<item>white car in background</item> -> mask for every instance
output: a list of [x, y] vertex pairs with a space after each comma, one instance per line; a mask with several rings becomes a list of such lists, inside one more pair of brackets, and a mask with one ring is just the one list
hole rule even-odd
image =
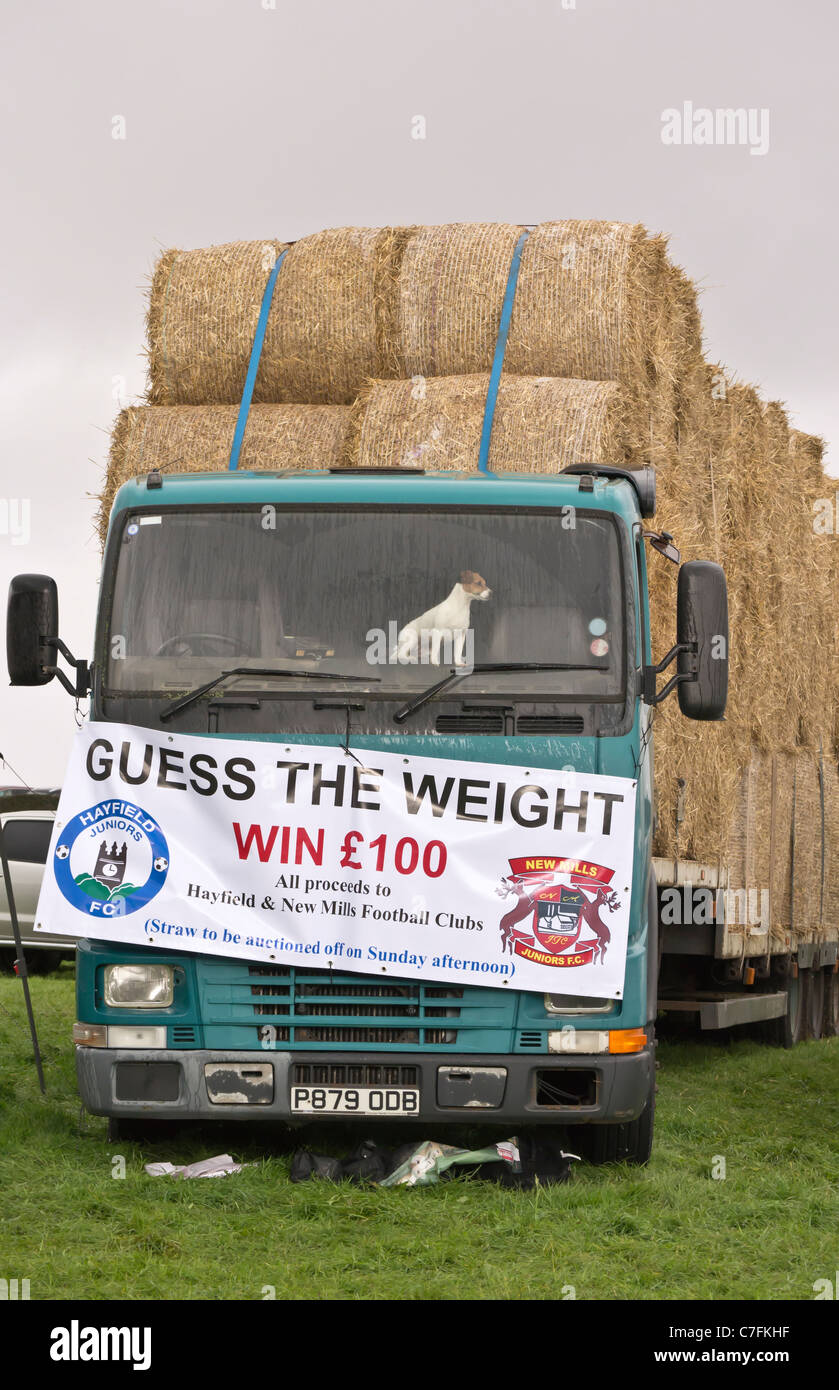
[[[55, 813], [54, 809], [4, 809], [4, 800], [13, 804], [26, 801], [24, 794], [13, 799], [0, 794], [0, 822], [5, 850], [8, 860], [21, 938], [24, 947], [29, 973], [37, 973], [55, 968], [63, 957], [71, 958], [76, 947], [73, 938], [36, 933], [34, 927], [36, 908], [50, 841]], [[17, 956], [4, 877], [0, 870], [0, 955], [4, 972], [12, 967]]]

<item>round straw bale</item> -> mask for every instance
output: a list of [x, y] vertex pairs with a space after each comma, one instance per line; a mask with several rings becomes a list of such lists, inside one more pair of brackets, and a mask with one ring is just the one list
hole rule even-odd
[[286, 402], [351, 403], [366, 378], [388, 374], [396, 368], [393, 326], [396, 318], [399, 265], [411, 229], [387, 227], [383, 229], [341, 228], [318, 232], [293, 244], [282, 267], [266, 335], [265, 362], [254, 399]]
[[[505, 290], [513, 252], [523, 228], [510, 224], [477, 223], [418, 227], [406, 245], [401, 265], [399, 318], [401, 351], [405, 365], [405, 375], [438, 377], [490, 371], [495, 348]], [[549, 373], [527, 366], [524, 371], [541, 375]]]
[[790, 607], [791, 644], [790, 659], [795, 664], [794, 679], [799, 690], [800, 742], [814, 749], [823, 741], [829, 746], [834, 740], [837, 703], [837, 576], [835, 498], [835, 482], [825, 474], [823, 464], [823, 441], [794, 429], [789, 436], [787, 525], [789, 529], [788, 600]]
[[[703, 364], [694, 367], [688, 377], [683, 420], [677, 432], [677, 449], [664, 451], [656, 470], [657, 510], [650, 528], [671, 533], [684, 561], [706, 559], [723, 562], [726, 491], [725, 478], [720, 469], [721, 405], [720, 396], [726, 390], [720, 369]], [[654, 663], [660, 660], [676, 642], [676, 601], [677, 567], [649, 547], [647, 557], [652, 652]]]
[[524, 373], [541, 372], [559, 376], [645, 382], [654, 356], [655, 332], [664, 308], [666, 256], [664, 239], [650, 236], [640, 225], [574, 220], [545, 223], [535, 228], [524, 247], [508, 347], [508, 370]]
[[[350, 467], [389, 467], [420, 466], [429, 471], [476, 471], [489, 378], [485, 374], [417, 379], [413, 381], [370, 381], [352, 408], [352, 422], [347, 441], [347, 462]], [[570, 464], [583, 461], [624, 463], [624, 408], [621, 388], [615, 383], [506, 376], [501, 379], [494, 419], [488, 465], [493, 472], [556, 473]]]
[[825, 871], [826, 875], [825, 908], [825, 916], [828, 923], [835, 924], [839, 921], [839, 776], [835, 759], [830, 757], [827, 747], [824, 751], [823, 766], [825, 781], [826, 818], [827, 822]]
[[[743, 732], [725, 723], [705, 723], [686, 720], [681, 714], [676, 699], [670, 698], [656, 710], [654, 718], [655, 756], [654, 770], [655, 820], [654, 853], [665, 858], [678, 858], [712, 865], [725, 864], [728, 842], [736, 817], [743, 773], [749, 758], [749, 740]], [[679, 807], [684, 818], [677, 821]]]
[[[156, 468], [163, 473], [186, 473], [227, 470], [238, 407], [222, 406], [134, 407], [121, 411], [114, 428], [106, 476], [100, 500], [98, 528], [103, 543], [114, 497], [121, 483]], [[349, 419], [349, 408], [336, 406], [278, 405], [256, 405], [251, 408], [240, 460], [240, 470], [323, 469], [340, 463]]]
[[792, 907], [792, 927], [797, 939], [811, 940], [818, 931], [822, 914], [821, 883], [821, 816], [818, 753], [810, 749], [801, 749], [796, 756], [795, 767], [794, 885]]
[[770, 746], [775, 715], [771, 658], [771, 630], [775, 617], [768, 605], [767, 586], [770, 572], [773, 541], [767, 522], [767, 505], [771, 490], [766, 468], [767, 445], [762, 404], [752, 387], [737, 385], [728, 388], [728, 432], [723, 444], [721, 467], [727, 474], [728, 501], [726, 522], [727, 536], [723, 562], [728, 583], [731, 634], [730, 653], [730, 693], [727, 717], [749, 729], [761, 747]]
[[[399, 264], [411, 229], [389, 228], [335, 228], [302, 238], [288, 249], [274, 290], [253, 398], [257, 402], [351, 403], [365, 376], [395, 373]], [[199, 251], [167, 251], [158, 263], [153, 279], [147, 320], [151, 379], [149, 399], [153, 404], [233, 404], [240, 400], [267, 278], [284, 243], [240, 242]]]
[[763, 676], [768, 685], [765, 718], [768, 745], [777, 753], [794, 748], [806, 696], [800, 667], [793, 671], [790, 666], [790, 654], [801, 641], [801, 630], [796, 612], [795, 591], [789, 580], [797, 568], [790, 527], [789, 452], [789, 422], [782, 403], [770, 402], [764, 408], [764, 426], [763, 491], [761, 525], [763, 552], [756, 562], [756, 579], [762, 587], [765, 615], [762, 658]]
[[771, 904], [772, 948], [785, 945], [783, 937], [790, 931], [792, 916], [791, 900], [792, 866], [793, 789], [795, 772], [795, 753], [780, 751], [774, 754], [774, 778], [771, 809], [772, 831]]
[[[504, 365], [509, 374], [622, 382], [629, 455], [638, 462], [649, 461], [654, 441], [662, 438], [670, 448], [674, 437], [677, 385], [699, 354], [698, 318], [692, 288], [682, 273], [667, 265], [664, 239], [650, 236], [641, 225], [587, 221], [544, 222], [532, 231], [523, 249]], [[418, 229], [405, 246], [400, 281], [400, 330], [406, 375], [456, 375], [486, 371], [491, 367], [513, 251], [522, 229], [512, 224], [456, 224]]]
[[147, 317], [149, 376], [148, 400], [153, 404], [201, 404], [205, 402], [236, 403], [241, 397], [264, 290], [275, 261], [286, 244], [269, 240], [232, 243], [193, 251], [167, 250], [157, 262], [151, 285]]
[[683, 432], [690, 429], [692, 401], [697, 385], [696, 377], [705, 371], [701, 350], [701, 324], [694, 285], [681, 268], [667, 262], [663, 270], [664, 292], [656, 296], [654, 304], [658, 311], [652, 319], [652, 370], [649, 388], [649, 460], [659, 469], [677, 462]]

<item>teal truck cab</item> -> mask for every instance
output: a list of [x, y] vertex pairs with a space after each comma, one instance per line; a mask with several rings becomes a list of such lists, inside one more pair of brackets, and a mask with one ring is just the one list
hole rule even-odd
[[[85, 1107], [114, 1121], [182, 1119], [348, 1120], [409, 1122], [436, 1134], [444, 1125], [483, 1125], [514, 1134], [532, 1127], [574, 1127], [573, 1146], [591, 1158], [646, 1162], [652, 1141], [658, 932], [652, 857], [652, 708], [674, 687], [685, 715], [703, 720], [722, 717], [727, 688], [727, 612], [724, 580], [718, 566], [696, 561], [679, 571], [677, 644], [656, 668], [650, 650], [645, 537], [678, 562], [670, 537], [643, 531], [654, 508], [655, 474], [581, 465], [557, 476], [424, 474], [422, 470], [150, 475], [123, 485], [115, 499], [105, 552], [93, 663], [76, 662], [60, 641], [55, 585], [44, 576], [20, 576], [11, 584], [8, 661], [13, 684], [40, 684], [56, 675], [78, 695], [90, 691], [90, 720], [140, 729], [162, 750], [186, 735], [313, 747], [345, 751], [356, 765], [386, 755], [451, 762], [561, 770], [626, 779], [635, 791], [633, 843], [625, 845], [629, 918], [623, 984], [607, 998], [574, 992], [573, 970], [557, 970], [555, 991], [516, 988], [509, 976], [459, 977], [455, 966], [471, 933], [498, 928], [467, 909], [445, 920], [450, 980], [417, 979], [324, 964], [305, 952], [275, 963], [179, 950], [174, 940], [147, 946], [83, 939], [78, 949], [76, 1050], [79, 1084]], [[399, 634], [410, 617], [446, 596], [458, 579], [473, 590], [465, 654], [441, 653], [436, 662], [406, 659]], [[76, 666], [75, 682], [56, 669], [59, 651]], [[126, 769], [127, 793], [150, 772]]]

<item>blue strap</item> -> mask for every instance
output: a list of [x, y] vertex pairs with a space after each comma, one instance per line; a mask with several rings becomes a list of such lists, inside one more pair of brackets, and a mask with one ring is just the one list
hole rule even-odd
[[502, 371], [507, 340], [512, 313], [523, 247], [529, 235], [529, 231], [524, 230], [518, 240], [512, 258], [508, 276], [485, 407], [479, 454], [478, 471], [493, 476], [488, 468], [488, 462], [497, 395]]
[[281, 252], [272, 270], [265, 288], [238, 415], [230, 454], [229, 471], [237, 470], [249, 412], [275, 286], [280, 268], [288, 250]]

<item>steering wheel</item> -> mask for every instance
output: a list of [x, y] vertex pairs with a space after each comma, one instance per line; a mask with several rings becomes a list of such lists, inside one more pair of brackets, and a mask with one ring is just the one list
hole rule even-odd
[[203, 657], [222, 655], [225, 653], [213, 649], [213, 644], [219, 645], [228, 650], [244, 656], [239, 639], [224, 634], [200, 632], [189, 632], [173, 635], [162, 643], [155, 653], [156, 657], [175, 655], [183, 657], [194, 656]]

